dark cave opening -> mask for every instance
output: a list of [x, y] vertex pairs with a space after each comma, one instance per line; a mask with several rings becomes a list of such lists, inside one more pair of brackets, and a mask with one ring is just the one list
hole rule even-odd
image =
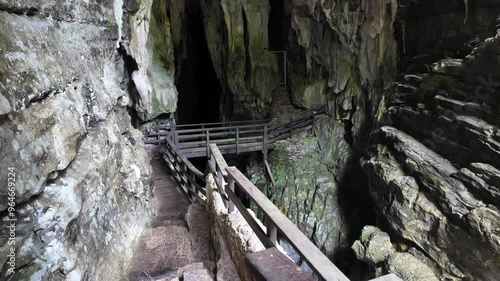
[[268, 30], [268, 34], [269, 46], [270, 50], [284, 50], [284, 34], [283, 30], [284, 24], [284, 4], [283, 0], [270, 0], [271, 9], [269, 17]]
[[185, 46], [184, 53], [176, 52], [176, 60], [183, 60], [176, 65], [180, 65], [180, 72], [176, 80], [176, 86], [179, 92], [176, 116], [177, 122], [179, 124], [208, 123], [220, 121], [220, 102], [222, 91], [220, 83], [218, 79], [209, 53], [199, 1], [192, 0], [186, 1], [184, 26], [183, 31], [185, 35], [184, 42]]

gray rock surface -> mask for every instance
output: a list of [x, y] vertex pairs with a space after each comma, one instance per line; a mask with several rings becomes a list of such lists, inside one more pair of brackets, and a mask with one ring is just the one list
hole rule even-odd
[[405, 252], [396, 252], [395, 248], [392, 244], [389, 235], [378, 228], [373, 226], [365, 226], [360, 237], [360, 240], [356, 240], [352, 247], [355, 253], [357, 258], [369, 264], [373, 267], [377, 267], [377, 276], [393, 273], [405, 281], [415, 281], [419, 280], [424, 281], [437, 281], [439, 280], [429, 266], [423, 261], [427, 261], [426, 256], [414, 256], [411, 251]]
[[381, 219], [388, 223], [394, 232], [413, 243], [434, 262], [443, 277], [454, 279], [496, 280], [500, 274], [499, 253], [500, 237], [498, 231], [500, 216], [498, 201], [499, 141], [497, 136], [499, 108], [497, 74], [499, 70], [496, 62], [500, 40], [499, 34], [486, 40], [464, 59], [445, 59], [433, 65], [431, 74], [422, 76], [421, 81], [407, 80], [417, 90], [412, 92], [397, 90], [386, 111], [388, 126], [380, 127], [374, 138], [374, 145], [368, 156], [360, 161], [370, 180], [370, 192]]
[[[499, 186], [498, 177], [500, 170], [499, 103], [498, 51], [499, 37], [495, 31], [500, 7], [498, 1], [477, 2], [457, 0], [435, 1], [294, 1], [285, 1], [284, 18], [285, 45], [289, 59], [289, 82], [293, 102], [300, 107], [311, 108], [323, 103], [328, 104], [331, 117], [326, 126], [317, 127], [316, 134], [322, 156], [312, 164], [308, 158], [297, 157], [284, 165], [278, 164], [288, 157], [301, 156], [304, 149], [311, 158], [318, 149], [307, 150], [308, 138], [291, 141], [270, 153], [271, 166], [278, 181], [277, 188], [272, 190], [259, 169], [249, 172], [267, 188], [268, 194], [307, 233], [311, 233], [313, 222], [318, 221], [317, 230], [328, 228], [329, 223], [312, 219], [308, 216], [312, 211], [284, 200], [297, 190], [303, 191], [298, 201], [311, 206], [310, 196], [318, 189], [311, 187], [324, 164], [334, 176], [334, 189], [352, 193], [351, 204], [356, 205], [368, 192], [380, 224], [389, 227], [392, 238], [409, 242], [430, 259], [429, 266], [438, 278], [456, 280], [495, 280], [499, 274], [498, 239]], [[334, 195], [325, 201], [324, 206], [338, 206]], [[287, 145], [301, 148], [285, 154]], [[315, 232], [315, 241], [322, 245], [324, 240]], [[359, 254], [365, 250], [363, 243], [356, 246]], [[397, 70], [410, 72], [398, 75]]]
[[206, 36], [211, 58], [224, 90], [222, 101], [232, 100], [222, 104], [221, 113], [226, 118], [247, 118], [261, 119], [268, 113], [271, 108], [273, 93], [278, 83], [276, 55], [269, 51], [268, 36], [268, 26], [270, 7], [269, 2], [264, 0], [248, 1], [250, 0], [237, 1], [221, 0], [219, 1], [201, 1]]
[[[261, 189], [280, 210], [293, 222], [297, 225], [302, 232], [316, 243], [331, 258], [338, 248], [348, 246], [347, 236], [350, 230], [345, 222], [349, 219], [349, 215], [345, 213], [338, 196], [338, 180], [334, 173], [338, 167], [343, 165], [343, 153], [338, 153], [345, 147], [342, 141], [337, 142], [332, 139], [326, 140], [330, 132], [326, 130], [317, 137], [307, 132], [301, 134], [289, 140], [278, 142], [277, 147], [269, 156], [269, 162], [276, 186], [269, 182], [263, 167], [254, 162], [248, 167], [247, 172], [249, 179]], [[317, 122], [318, 128], [327, 128], [329, 124], [328, 118], [323, 118]]]
[[[94, 1], [34, 1], [1, 0], [0, 5], [0, 143], [1, 171], [7, 171], [8, 167], [16, 167], [16, 274], [7, 274], [6, 256], [9, 249], [6, 243], [7, 189], [0, 189], [0, 235], [0, 263], [2, 280], [81, 280], [112, 280], [118, 278], [127, 267], [135, 244], [153, 214], [151, 170], [148, 157], [142, 145], [142, 134], [131, 126], [134, 121], [129, 112], [135, 112], [144, 119], [175, 109], [175, 88], [171, 83], [149, 89], [150, 79], [169, 78], [166, 73], [144, 76], [156, 70], [151, 65], [152, 56], [150, 48], [149, 17], [152, 1]], [[7, 173], [0, 174], [0, 184], [7, 187]], [[155, 96], [162, 112], [152, 110]]]
[[378, 228], [373, 226], [365, 226], [362, 231], [361, 240], [356, 240], [352, 247], [352, 248], [355, 253], [357, 258], [366, 262], [371, 263], [374, 265], [384, 262], [389, 256], [395, 252], [391, 243], [389, 235]]

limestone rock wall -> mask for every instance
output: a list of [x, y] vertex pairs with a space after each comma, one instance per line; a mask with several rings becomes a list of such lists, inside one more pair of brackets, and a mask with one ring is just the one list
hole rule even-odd
[[[289, 78], [294, 104], [310, 109], [327, 102], [331, 115], [325, 125], [316, 125], [316, 140], [318, 147], [300, 159], [287, 160], [284, 166], [274, 159], [300, 155], [310, 141], [306, 136], [301, 142], [293, 139], [269, 155], [278, 187], [268, 195], [283, 204], [284, 209], [308, 233], [315, 230], [313, 237], [318, 245], [328, 245], [331, 240], [322, 238], [320, 233], [330, 225], [316, 218], [311, 198], [320, 197], [314, 183], [325, 166], [331, 175], [331, 193], [350, 194], [349, 204], [367, 203], [365, 215], [377, 214], [377, 226], [388, 232], [397, 247], [397, 255], [384, 270], [410, 276], [402, 273], [401, 265], [415, 258], [429, 267], [437, 278], [455, 280], [494, 280], [498, 274], [498, 207], [499, 142], [498, 57], [496, 28], [499, 4], [495, 1], [285, 1], [286, 46], [289, 57]], [[317, 150], [321, 151], [320, 159], [308, 165], [314, 172], [300, 174], [296, 171], [313, 158]], [[293, 206], [287, 199], [296, 190], [304, 205]], [[338, 198], [334, 196], [324, 202], [323, 210], [330, 210], [330, 206], [337, 206]], [[342, 210], [337, 210], [331, 215], [342, 215]], [[440, 58], [449, 58], [435, 64]], [[302, 147], [295, 152], [292, 147]]]
[[[132, 127], [131, 123], [148, 120], [158, 114], [175, 108], [174, 88], [168, 81], [170, 74], [159, 71], [152, 65], [154, 45], [150, 31], [151, 1], [118, 0], [112, 1], [27, 1], [1, 0], [0, 5], [0, 135], [0, 154], [1, 160], [0, 187], [0, 264], [2, 280], [81, 280], [114, 280], [126, 270], [134, 246], [145, 225], [153, 214], [151, 170], [148, 157], [142, 145], [142, 134]], [[6, 217], [10, 214], [8, 210], [7, 170], [10, 166], [16, 168], [16, 257], [15, 274], [8, 274], [7, 254], [9, 249]], [[153, 81], [159, 74], [164, 82]], [[168, 56], [159, 55], [165, 61], [169, 61]], [[161, 38], [168, 38], [168, 32]]]
[[433, 262], [438, 274], [452, 279], [465, 280], [494, 280], [498, 278], [500, 267], [498, 263], [500, 239], [498, 230], [500, 219], [498, 195], [500, 159], [499, 124], [497, 116], [500, 112], [498, 65], [500, 35], [486, 40], [464, 59], [446, 59], [434, 64], [431, 73], [422, 76], [406, 75], [406, 82], [399, 84], [386, 112], [388, 125], [379, 129], [374, 136], [374, 147], [361, 163], [370, 179], [370, 192], [382, 221], [400, 237], [413, 244]]
[[[335, 258], [335, 254], [343, 247], [350, 247], [348, 236], [351, 226], [347, 221], [352, 216], [344, 210], [341, 200], [342, 195], [338, 188], [338, 180], [333, 172], [338, 169], [338, 165], [342, 168], [344, 163], [336, 163], [332, 156], [342, 152], [348, 145], [340, 141], [326, 143], [325, 135], [333, 133], [328, 129], [332, 126], [328, 117], [322, 117], [317, 123], [317, 131], [321, 133], [317, 137], [307, 132], [301, 134], [287, 141], [278, 142], [277, 147], [269, 156], [269, 164], [276, 184], [274, 185], [269, 182], [263, 167], [253, 161], [247, 170], [250, 180], [259, 187], [282, 212], [308, 237], [330, 258]], [[338, 255], [339, 260], [343, 259]]]
[[438, 1], [424, 0], [417, 1], [405, 0], [398, 0], [399, 6], [397, 18], [395, 25], [396, 29], [395, 37], [399, 42], [398, 46], [399, 66], [406, 71], [413, 72], [426, 72], [426, 64], [431, 65], [441, 58], [448, 57], [457, 58], [466, 56], [478, 44], [496, 32], [496, 19], [500, 11], [497, 1], [449, 0]]
[[236, 209], [233, 213], [228, 213], [214, 179], [212, 175], [208, 175], [206, 180], [207, 200], [207, 211], [210, 217], [211, 231], [211, 243], [215, 253], [215, 259], [217, 263], [217, 280], [240, 280], [249, 281], [254, 280], [245, 265], [244, 254], [264, 250], [266, 249], [240, 213]]
[[270, 7], [268, 0], [236, 1], [223, 0], [219, 1], [201, 1], [207, 42], [214, 67], [224, 89], [221, 112], [225, 118], [242, 119], [254, 118], [261, 119], [269, 113], [273, 99], [273, 93], [278, 83], [276, 56], [268, 50], [268, 26]]
[[290, 21], [286, 45], [289, 57], [289, 81], [294, 102], [298, 105], [309, 108], [324, 104], [328, 101], [331, 105], [331, 110], [341, 122], [350, 122], [353, 126], [353, 135], [360, 131], [364, 117], [376, 111], [380, 97], [386, 87], [390, 86], [395, 76], [397, 59], [395, 51], [397, 46], [393, 35], [394, 31], [393, 24], [395, 20], [398, 6], [396, 0], [374, 1], [305, 1], [285, 1], [286, 19]]

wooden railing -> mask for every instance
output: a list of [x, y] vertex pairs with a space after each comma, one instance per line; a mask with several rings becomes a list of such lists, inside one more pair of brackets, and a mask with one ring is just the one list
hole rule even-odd
[[[209, 163], [210, 171], [214, 176], [218, 191], [225, 200], [225, 203], [229, 213], [233, 212], [234, 208], [236, 207], [266, 248], [276, 247], [278, 242], [278, 234], [289, 242], [296, 251], [322, 280], [349, 280], [286, 216], [249, 180], [235, 167], [228, 167], [221, 153], [215, 144], [211, 144]], [[240, 188], [257, 207], [261, 210], [265, 217], [264, 221], [268, 222], [267, 231], [264, 231], [254, 217], [251, 215], [235, 193], [236, 185]]]
[[[349, 280], [307, 237], [252, 183], [236, 167], [228, 167], [222, 153], [240, 153], [255, 143], [257, 151], [261, 149], [265, 155], [274, 142], [285, 139], [303, 131], [314, 127], [315, 116], [325, 112], [326, 108], [321, 108], [306, 115], [290, 119], [287, 123], [275, 125], [267, 122], [255, 123], [250, 122], [224, 123], [213, 123], [177, 126], [170, 128], [158, 127], [153, 137], [157, 138], [156, 144], [165, 143], [164, 157], [178, 182], [190, 201], [204, 204], [206, 198], [205, 177], [209, 172], [214, 176], [217, 187], [229, 212], [233, 212], [236, 207], [259, 239], [267, 249], [275, 247], [278, 242], [278, 238], [287, 240], [321, 280], [332, 281], [345, 281]], [[267, 224], [266, 231], [261, 227], [255, 217], [251, 215], [235, 193], [236, 186], [243, 191], [247, 196], [264, 214]], [[199, 171], [188, 159], [184, 154], [191, 151], [204, 151], [204, 153], [193, 152], [189, 155], [206, 155], [209, 159], [206, 174]], [[393, 274], [384, 276], [376, 280], [393, 281], [402, 281]], [[222, 145], [223, 151], [219, 148], [218, 144]]]
[[165, 139], [166, 144], [164, 152], [164, 159], [168, 164], [174, 176], [184, 192], [192, 203], [196, 202], [203, 205], [205, 201], [206, 194], [204, 185], [205, 183], [205, 174], [199, 171], [176, 147], [172, 140], [172, 135], [170, 132]]
[[289, 118], [288, 122], [277, 124], [272, 123], [267, 120], [253, 121], [243, 121], [224, 123], [211, 123], [173, 126], [159, 126], [153, 127], [153, 131], [146, 136], [145, 143], [156, 146], [164, 144], [169, 137], [174, 145], [186, 158], [201, 157], [207, 157], [209, 150], [209, 144], [213, 143], [217, 144], [222, 154], [236, 154], [254, 151], [262, 151], [266, 156], [268, 150], [273, 148], [275, 141], [282, 140], [304, 131], [313, 128], [316, 115], [326, 112], [326, 106], [318, 109], [301, 116]]

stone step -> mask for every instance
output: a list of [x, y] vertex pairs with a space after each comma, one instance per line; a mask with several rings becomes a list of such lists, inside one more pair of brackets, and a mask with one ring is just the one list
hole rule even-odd
[[187, 281], [213, 281], [213, 279], [210, 275], [207, 269], [203, 268], [204, 269], [189, 270], [191, 271], [184, 272], [183, 277], [185, 278], [182, 280]]
[[132, 265], [131, 272], [157, 272], [170, 269], [183, 267], [194, 262], [195, 260], [192, 253], [190, 236], [185, 226], [172, 225], [168, 226], [163, 226], [145, 230], [143, 239], [136, 251], [136, 255], [134, 259], [134, 264]]
[[199, 262], [200, 263], [195, 263], [187, 265], [181, 268], [175, 269], [176, 276], [170, 275], [160, 278], [154, 279], [150, 279], [156, 281], [177, 281], [181, 280], [188, 281], [212, 281], [213, 279], [210, 274], [208, 270], [204, 267], [203, 263]]

